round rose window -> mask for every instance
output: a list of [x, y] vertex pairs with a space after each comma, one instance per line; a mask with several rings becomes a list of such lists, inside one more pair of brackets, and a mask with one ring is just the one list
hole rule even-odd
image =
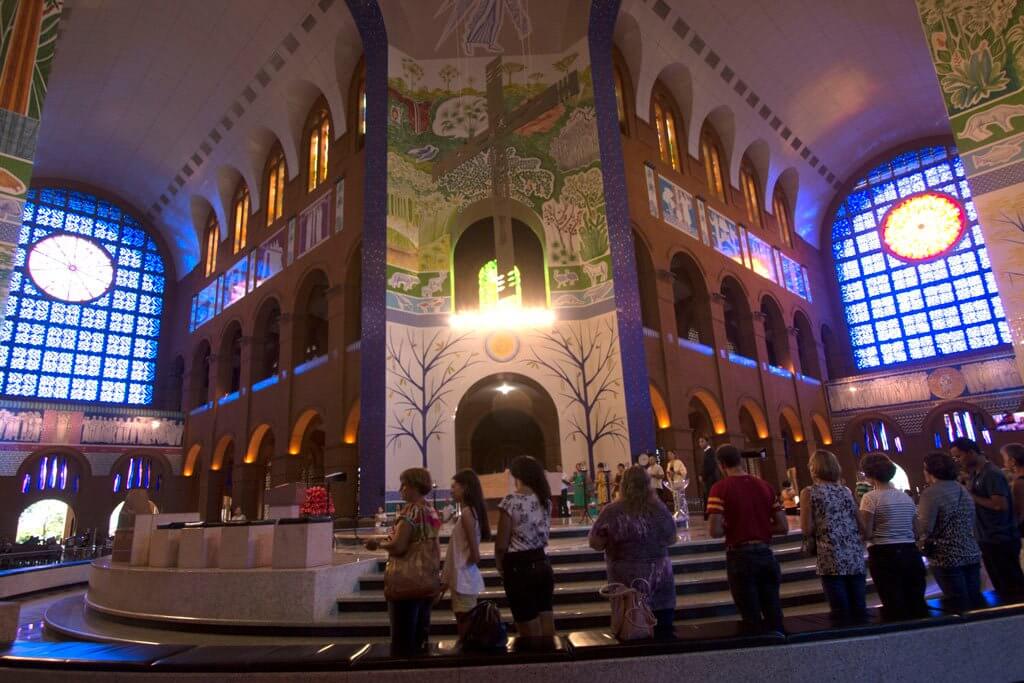
[[909, 196], [891, 207], [884, 217], [881, 226], [881, 241], [885, 250], [896, 257], [908, 261], [923, 261], [938, 257], [946, 253], [959, 242], [966, 228], [966, 215], [960, 202], [950, 195], [936, 192], [925, 192]]
[[107, 291], [112, 284], [114, 275], [113, 264], [107, 252], [95, 242], [73, 235], [62, 234], [45, 238], [32, 247], [27, 257], [27, 269], [38, 288], [53, 298], [70, 302], [83, 302], [96, 299]]

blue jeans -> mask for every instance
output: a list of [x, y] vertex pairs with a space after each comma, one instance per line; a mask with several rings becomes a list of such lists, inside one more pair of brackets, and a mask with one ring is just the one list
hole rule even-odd
[[820, 576], [822, 587], [829, 603], [831, 615], [837, 619], [864, 618], [866, 612], [866, 581], [864, 573], [855, 575]]
[[407, 600], [396, 600], [388, 602], [390, 622], [392, 653], [398, 655], [407, 655], [420, 653], [426, 650], [428, 639], [431, 611], [433, 604], [433, 598]]
[[945, 598], [960, 607], [967, 607], [981, 599], [980, 584], [980, 563], [950, 567], [942, 567], [931, 564], [931, 571]]
[[779, 591], [781, 576], [779, 565], [770, 547], [766, 544], [741, 546], [727, 551], [727, 578], [731, 594], [743, 621], [747, 625], [781, 631], [782, 625], [782, 612]]

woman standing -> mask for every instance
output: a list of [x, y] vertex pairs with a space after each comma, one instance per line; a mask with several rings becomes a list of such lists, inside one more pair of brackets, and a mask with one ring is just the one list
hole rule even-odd
[[576, 511], [580, 513], [579, 523], [586, 523], [588, 516], [588, 490], [589, 486], [584, 464], [580, 461], [576, 466], [576, 470], [572, 479], [573, 493], [573, 508], [574, 522]]
[[[435, 510], [426, 504], [424, 497], [433, 488], [430, 473], [424, 468], [409, 468], [400, 474], [400, 494], [406, 505], [399, 510], [391, 540], [381, 543], [375, 540], [368, 541], [365, 547], [372, 551], [382, 548], [388, 552], [390, 565], [406, 570], [402, 572], [403, 589], [414, 583], [423, 588], [424, 596], [408, 598], [388, 596], [389, 590], [395, 590], [385, 578], [385, 595], [388, 600], [392, 645], [394, 652], [404, 654], [422, 652], [427, 646], [432, 604], [439, 590], [438, 571], [440, 564], [440, 552], [438, 538], [441, 522]], [[421, 554], [428, 560], [424, 562], [402, 562], [412, 558], [412, 553]], [[432, 585], [434, 594], [426, 595]], [[420, 575], [412, 575], [415, 570]]]
[[816, 543], [817, 571], [830, 606], [831, 615], [838, 619], [860, 619], [866, 615], [864, 547], [856, 505], [851, 491], [839, 483], [841, 468], [834, 454], [824, 450], [817, 450], [809, 459], [809, 468], [814, 484], [801, 492], [801, 526], [805, 537], [813, 537]]
[[650, 478], [643, 467], [635, 465], [627, 469], [622, 479], [619, 499], [605, 507], [597, 519], [589, 534], [589, 543], [592, 549], [605, 551], [608, 582], [632, 587], [634, 580], [642, 579], [650, 585], [650, 591], [647, 600], [657, 620], [656, 635], [671, 635], [676, 599], [674, 576], [668, 549], [677, 539], [676, 527], [671, 514], [650, 488]]
[[497, 536], [495, 540], [495, 561], [504, 583], [506, 594], [519, 636], [551, 636], [555, 633], [552, 609], [554, 582], [552, 569], [546, 553], [550, 529], [550, 490], [544, 469], [536, 459], [525, 455], [514, 458], [510, 464], [510, 472], [514, 478], [515, 490], [501, 501]]
[[490, 540], [491, 536], [480, 480], [472, 469], [463, 469], [452, 478], [451, 492], [459, 507], [460, 515], [452, 530], [447, 549], [442, 578], [442, 591], [450, 588], [452, 610], [456, 619], [459, 638], [464, 637], [467, 615], [476, 605], [479, 594], [484, 590], [484, 582], [478, 566], [480, 559], [479, 545], [481, 540]]
[[912, 499], [905, 493], [896, 489], [891, 481], [898, 469], [891, 459], [883, 453], [870, 453], [861, 460], [861, 468], [872, 487], [861, 499], [860, 514], [865, 539], [868, 543], [869, 566], [874, 585], [882, 602], [883, 612], [887, 618], [896, 619], [925, 616], [928, 612], [925, 601], [926, 571], [916, 541], [914, 527], [916, 507]]
[[924, 457], [924, 472], [928, 487], [921, 493], [917, 514], [916, 523], [922, 551], [929, 560], [929, 566], [936, 581], [946, 598], [961, 606], [967, 606], [980, 599], [980, 571], [981, 553], [974, 534], [975, 509], [972, 497], [957, 480], [959, 466], [950, 454], [935, 450]]
[[598, 463], [596, 475], [597, 502], [599, 507], [603, 507], [610, 502], [608, 472], [606, 471], [603, 463]]

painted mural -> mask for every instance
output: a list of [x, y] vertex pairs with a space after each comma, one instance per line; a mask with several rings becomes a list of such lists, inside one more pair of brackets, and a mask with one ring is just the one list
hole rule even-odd
[[[442, 3], [434, 16], [441, 23], [436, 59], [414, 59], [392, 45], [389, 57], [387, 269], [387, 483], [393, 497], [399, 471], [409, 466], [427, 466], [440, 484], [455, 472], [455, 418], [460, 401], [473, 385], [497, 373], [515, 373], [537, 383], [557, 404], [562, 467], [571, 467], [581, 460], [593, 471], [597, 462], [628, 462], [629, 453], [608, 234], [589, 58], [585, 38], [554, 54], [513, 54], [532, 30], [525, 2], [517, 0]], [[465, 228], [489, 217], [495, 224], [497, 262], [501, 263], [501, 220], [515, 220], [536, 235], [543, 253], [543, 271], [522, 276], [543, 278], [544, 306], [556, 322], [500, 328], [449, 324], [456, 313], [454, 286], [477, 274], [456, 272], [455, 248]], [[505, 286], [519, 288], [519, 266], [496, 268], [479, 273], [481, 308], [493, 299], [482, 288], [495, 277]]]
[[951, 125], [971, 188], [1009, 326], [1017, 350], [1018, 370], [1024, 377], [1024, 202], [1021, 198], [1024, 180], [1024, 4], [1015, 0], [916, 0], [925, 35], [950, 119]]

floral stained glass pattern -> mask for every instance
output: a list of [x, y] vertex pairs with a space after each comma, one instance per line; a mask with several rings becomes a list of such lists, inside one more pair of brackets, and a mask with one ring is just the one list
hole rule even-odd
[[[162, 314], [166, 267], [156, 244], [134, 217], [112, 204], [84, 192], [49, 188], [29, 190], [23, 212], [23, 222], [15, 257], [5, 318], [0, 326], [0, 395], [19, 397], [147, 405], [151, 403]], [[51, 272], [62, 265], [65, 274], [87, 271], [89, 282], [69, 286]]]
[[838, 208], [833, 221], [833, 253], [857, 368], [875, 368], [1011, 343], [1009, 331], [998, 294], [989, 283], [994, 281], [969, 189], [964, 180], [964, 167], [954, 147], [934, 146], [903, 153], [867, 172]]

